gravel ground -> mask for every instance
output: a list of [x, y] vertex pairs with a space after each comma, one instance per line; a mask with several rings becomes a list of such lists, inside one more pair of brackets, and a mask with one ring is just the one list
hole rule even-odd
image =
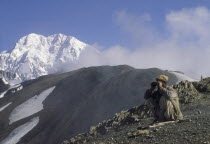
[[201, 98], [192, 103], [183, 105], [181, 106], [184, 116], [185, 121], [168, 124], [161, 126], [153, 128], [148, 128], [145, 130], [139, 130], [143, 133], [136, 136], [128, 137], [128, 133], [136, 132], [138, 128], [141, 129], [148, 126], [152, 121], [154, 119], [150, 118], [143, 119], [138, 123], [121, 127], [117, 129], [111, 129], [104, 135], [98, 135], [94, 137], [88, 138], [86, 143], [93, 144], [142, 144], [140, 143], [147, 144], [152, 144], [150, 143], [159, 144], [210, 144], [210, 94], [201, 94]]

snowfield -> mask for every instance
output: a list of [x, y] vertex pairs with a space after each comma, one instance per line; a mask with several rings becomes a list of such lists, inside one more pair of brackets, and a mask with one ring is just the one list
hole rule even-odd
[[24, 118], [25, 118], [34, 114], [42, 110], [43, 108], [43, 104], [42, 104], [45, 99], [50, 95], [55, 88], [55, 87], [56, 86], [52, 87], [44, 91], [38, 95], [36, 95], [33, 97], [29, 99], [15, 108], [10, 115], [9, 120], [9, 124], [13, 124], [12, 123]]
[[0, 142], [0, 144], [15, 144], [19, 142], [21, 138], [34, 128], [38, 123], [39, 121], [39, 117], [36, 117], [32, 119], [28, 122], [20, 126], [12, 131], [7, 138], [4, 139], [4, 140]]
[[172, 71], [170, 73], [174, 74], [176, 76], [178, 80], [177, 84], [183, 80], [187, 80], [191, 82], [195, 81], [199, 81], [195, 79], [193, 79], [181, 73]]
[[11, 101], [10, 103], [9, 103], [4, 106], [0, 108], [0, 113], [2, 111], [12, 103]]

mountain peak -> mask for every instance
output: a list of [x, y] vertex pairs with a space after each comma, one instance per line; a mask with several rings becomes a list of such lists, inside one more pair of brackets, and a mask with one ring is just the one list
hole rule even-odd
[[54, 72], [56, 70], [52, 67], [58, 63], [67, 63], [72, 62], [77, 59], [78, 59], [79, 56], [81, 51], [85, 49], [88, 45], [71, 36], [67, 36], [59, 33], [60, 34], [54, 34], [46, 37], [42, 35], [32, 33], [28, 35], [21, 38], [16, 44], [14, 48], [9, 52], [5, 53], [5, 52], [0, 54], [1, 60], [0, 58], [1, 67], [0, 65], [0, 70], [8, 71], [14, 73], [18, 73], [16, 74], [22, 75], [27, 79], [31, 79], [36, 78], [40, 76], [45, 75], [52, 73], [52, 68]]
[[[66, 35], [59, 33], [58, 34], [54, 34], [49, 36], [50, 37], [67, 37]], [[68, 36], [68, 37], [72, 37], [73, 36]]]

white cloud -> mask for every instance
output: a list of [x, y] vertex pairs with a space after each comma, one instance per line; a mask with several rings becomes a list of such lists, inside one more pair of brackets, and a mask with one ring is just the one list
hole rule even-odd
[[119, 11], [114, 14], [114, 18], [116, 23], [121, 29], [123, 31], [133, 38], [134, 42], [136, 42], [141, 45], [150, 43], [152, 41], [157, 41], [159, 37], [158, 34], [154, 28], [151, 23], [152, 19], [150, 15], [145, 13], [139, 16], [133, 15], [130, 14], [125, 11]]
[[187, 9], [183, 9], [180, 11], [172, 11], [170, 14], [166, 15], [166, 20], [168, 27], [168, 29], [171, 33], [171, 37], [176, 40], [178, 41], [191, 42], [195, 44], [202, 44], [200, 45], [206, 44], [206, 41], [209, 45], [210, 31], [210, 12], [207, 8], [203, 7], [198, 7], [196, 8]]
[[176, 11], [172, 11], [165, 16], [164, 26], [165, 28], [164, 33], [158, 31], [156, 25], [152, 23], [152, 18], [148, 14], [144, 14], [140, 16], [136, 16], [125, 11], [118, 12], [113, 16], [118, 26], [126, 33], [136, 41], [139, 41], [136, 46], [138, 48], [125, 47], [118, 45], [107, 48], [103, 48], [103, 46], [93, 45], [97, 49], [89, 48], [81, 53], [79, 61], [74, 64], [73, 68], [77, 68], [87, 66], [110, 65], [127, 64], [133, 66], [137, 68], [144, 68], [157, 67], [163, 69], [175, 70], [179, 70], [184, 72], [190, 76], [195, 76], [199, 79], [200, 75], [206, 76], [210, 76], [210, 67], [208, 67], [206, 63], [210, 61], [210, 15], [210, 10], [204, 7], [196, 7], [198, 8], [183, 9]]

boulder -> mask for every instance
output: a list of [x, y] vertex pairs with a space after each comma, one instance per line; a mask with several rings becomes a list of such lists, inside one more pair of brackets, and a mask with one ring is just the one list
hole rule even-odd
[[194, 86], [193, 83], [186, 80], [184, 80], [179, 83], [179, 84], [171, 86], [177, 91], [180, 101], [180, 103], [190, 103], [194, 101], [195, 100], [200, 98], [200, 96], [198, 92]]

